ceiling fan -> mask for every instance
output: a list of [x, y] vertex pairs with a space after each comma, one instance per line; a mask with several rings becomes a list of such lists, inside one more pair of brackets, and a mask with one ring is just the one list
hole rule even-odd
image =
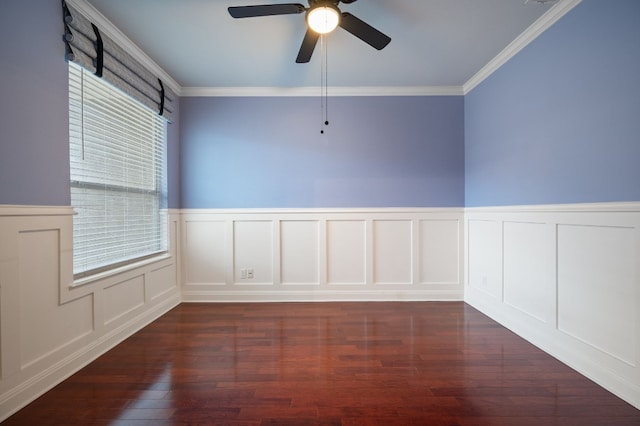
[[294, 14], [299, 14], [306, 12], [307, 29], [295, 63], [309, 63], [318, 40], [321, 35], [332, 31], [338, 26], [380, 51], [389, 44], [391, 38], [348, 12], [341, 12], [338, 7], [339, 3], [349, 4], [358, 0], [308, 0], [309, 8], [299, 3], [290, 3], [229, 7], [228, 11], [233, 18], [240, 18]]

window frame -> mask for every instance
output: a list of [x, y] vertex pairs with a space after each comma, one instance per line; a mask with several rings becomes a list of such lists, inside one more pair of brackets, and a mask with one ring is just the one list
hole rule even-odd
[[[108, 82], [95, 76], [77, 64], [69, 62], [69, 146], [71, 206], [77, 211], [73, 221], [73, 246], [72, 265], [74, 286], [84, 284], [98, 277], [124, 271], [169, 257], [169, 235], [167, 199], [167, 121], [149, 108]], [[112, 258], [103, 264], [89, 263], [90, 267], [78, 265], [78, 250], [87, 251], [87, 241], [82, 241], [80, 236], [79, 225], [83, 207], [78, 204], [79, 191], [85, 192], [84, 197], [90, 198], [89, 191], [102, 192], [107, 206], [110, 199], [118, 194], [125, 196], [118, 199], [134, 203], [148, 203], [151, 199], [152, 215], [146, 215], [142, 226], [144, 237], [140, 246], [148, 245], [154, 249], [143, 249], [135, 254], [125, 253], [127, 248], [136, 247], [135, 243], [130, 244], [126, 239], [121, 243], [103, 243], [107, 249], [115, 247], [123, 249], [122, 255], [119, 259]], [[122, 185], [114, 183], [109, 171], [109, 165], [105, 166], [104, 182], [87, 182], [77, 178], [78, 169], [74, 168], [74, 161], [78, 162], [76, 149], [79, 141], [82, 147], [82, 162], [84, 162], [85, 146], [102, 144], [110, 137], [117, 142], [111, 141], [103, 146], [116, 145], [128, 150], [130, 136], [133, 144], [149, 144], [153, 152], [151, 156], [153, 165], [149, 167], [143, 164], [141, 171], [147, 172], [152, 168], [153, 176], [152, 188], [146, 187], [152, 179], [148, 176], [137, 186]], [[95, 132], [90, 130], [85, 121], [87, 102], [85, 98], [85, 84], [101, 85], [99, 90], [116, 98], [117, 108], [111, 104], [114, 113], [104, 120], [120, 124], [121, 116], [139, 115], [149, 120], [148, 127], [152, 129], [138, 138], [129, 134], [115, 136], [107, 130], [108, 124], [102, 129], [105, 135], [102, 139], [94, 139], [91, 143], [86, 142], [88, 133], [95, 137]], [[111, 112], [108, 108], [99, 111], [97, 107], [90, 112], [101, 121], [102, 116]], [[112, 223], [108, 218], [103, 220], [102, 235], [110, 235], [108, 230]], [[119, 213], [126, 223], [134, 221], [128, 218], [128, 203], [123, 212]], [[71, 79], [79, 77], [81, 81], [80, 94]], [[121, 227], [125, 237], [129, 235], [126, 229], [138, 229], [134, 226], [129, 227], [125, 224]], [[104, 154], [100, 160], [106, 164], [108, 155]], [[107, 218], [107, 211], [106, 207], [101, 214]], [[133, 157], [141, 160], [145, 158], [144, 152], [140, 157]], [[142, 197], [142, 200], [135, 200], [135, 196]], [[128, 166], [121, 166], [126, 171]]]

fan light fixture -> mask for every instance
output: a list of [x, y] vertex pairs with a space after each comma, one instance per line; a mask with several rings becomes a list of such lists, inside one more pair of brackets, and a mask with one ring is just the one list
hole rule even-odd
[[340, 13], [336, 8], [328, 6], [319, 6], [310, 10], [307, 15], [307, 23], [311, 29], [320, 34], [325, 34], [335, 30], [339, 23], [340, 19]]

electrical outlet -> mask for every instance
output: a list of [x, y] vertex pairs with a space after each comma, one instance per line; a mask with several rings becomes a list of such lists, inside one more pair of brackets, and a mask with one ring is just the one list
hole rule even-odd
[[254, 269], [252, 268], [248, 268], [246, 271], [246, 278], [249, 279], [253, 279], [254, 277]]

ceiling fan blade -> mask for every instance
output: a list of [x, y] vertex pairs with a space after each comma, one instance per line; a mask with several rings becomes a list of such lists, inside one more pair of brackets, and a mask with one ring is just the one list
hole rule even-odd
[[254, 17], [278, 15], [295, 14], [303, 13], [305, 11], [305, 7], [301, 4], [293, 3], [288, 3], [284, 4], [280, 4], [258, 5], [250, 6], [228, 7], [228, 11], [233, 18], [239, 18]]
[[391, 40], [391, 38], [348, 12], [343, 12], [341, 21], [339, 25], [344, 29], [362, 40], [378, 50], [381, 50], [389, 44]]
[[296, 61], [296, 63], [308, 63], [310, 60], [320, 35], [311, 29], [307, 29], [306, 33], [299, 51]]

